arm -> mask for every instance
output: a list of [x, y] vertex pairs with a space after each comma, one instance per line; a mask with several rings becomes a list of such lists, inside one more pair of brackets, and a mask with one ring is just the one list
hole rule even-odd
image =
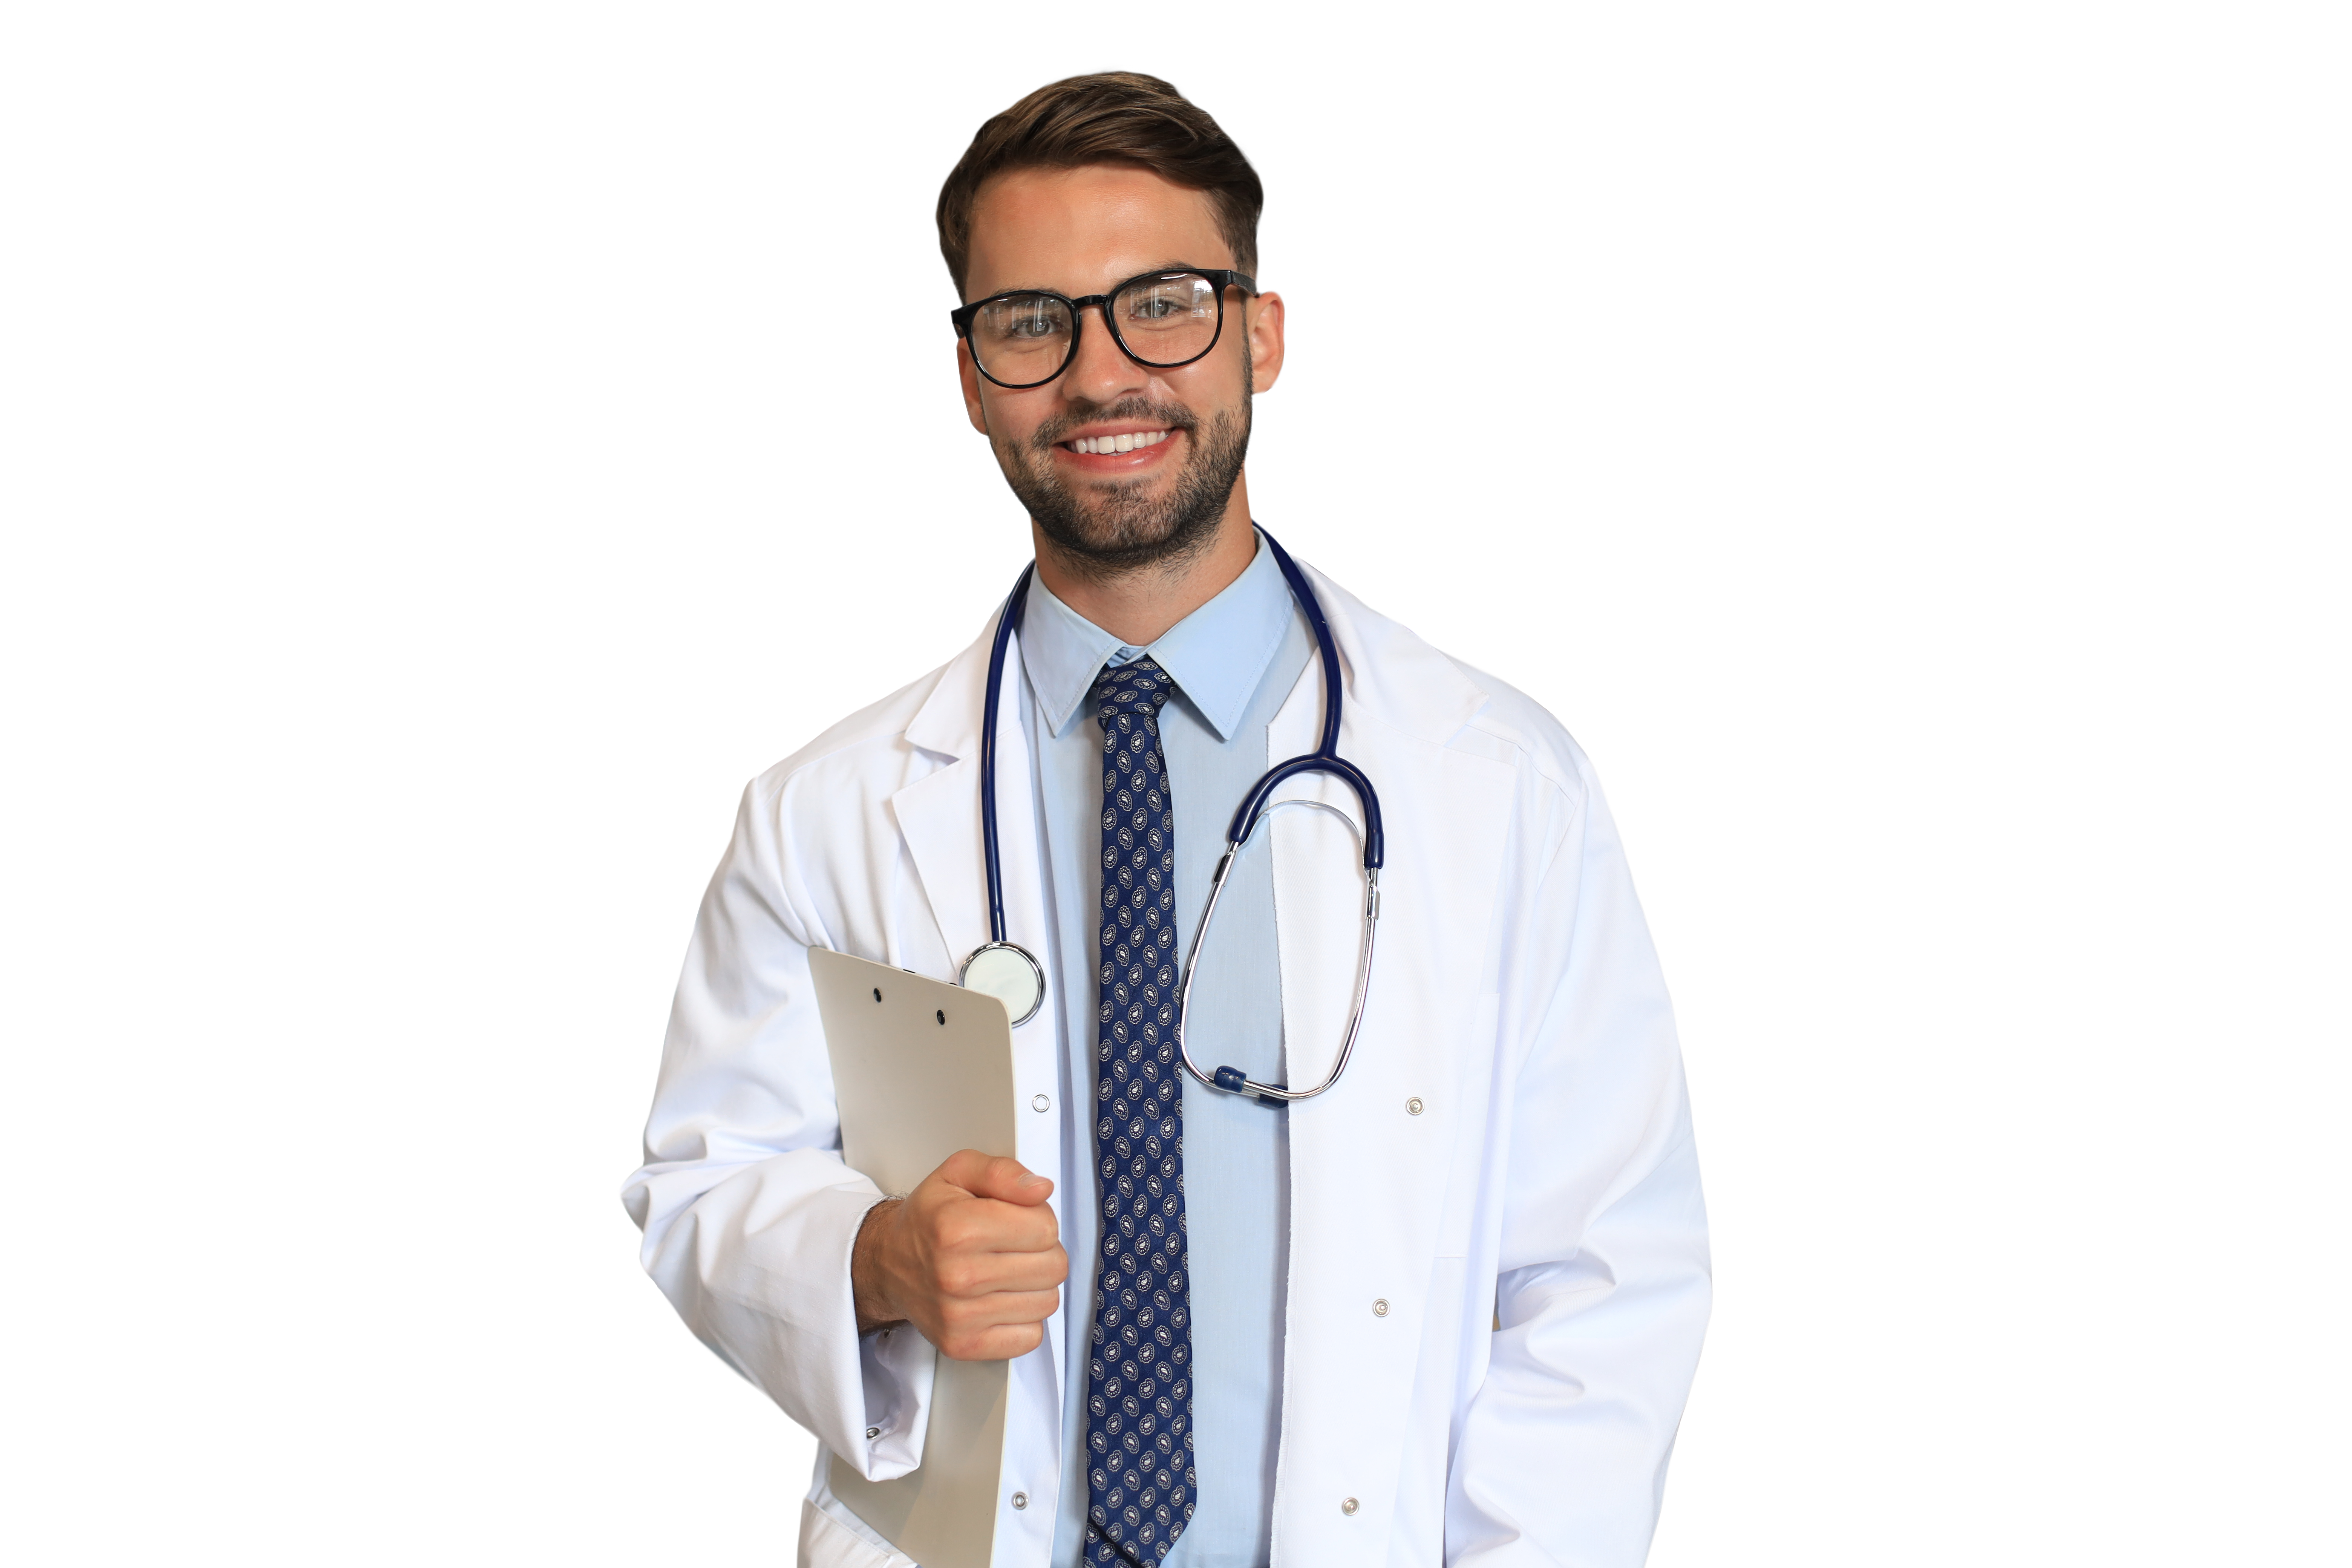
[[646, 1142], [646, 1163], [624, 1186], [624, 1205], [645, 1233], [640, 1261], [698, 1339], [863, 1474], [879, 1480], [908, 1472], [919, 1459], [930, 1382], [930, 1352], [911, 1335], [860, 1338], [850, 1286], [850, 1251], [879, 1189], [842, 1163], [833, 1086], [807, 963], [809, 926], [788, 900], [775, 794], [766, 778], [747, 788], [729, 847], [705, 894], [673, 1005]]
[[1465, 1412], [1449, 1479], [1446, 1561], [1459, 1565], [1570, 1564], [1633, 1568], [1647, 1555], [1671, 1451], [1707, 1319], [1711, 1288], [1705, 1219], [1679, 1054], [1664, 984], [1613, 827], [1589, 771], [1548, 869], [1515, 921], [1525, 940], [1507, 961], [1505, 1036], [1520, 1053], [1496, 1122], [1508, 1136], [1497, 1258], [1496, 1321], [1486, 1376]]
[[[1054, 1186], [1012, 1161], [954, 1155], [903, 1201], [891, 1200], [839, 1159], [838, 1113], [807, 963], [812, 921], [795, 912], [775, 800], [763, 778], [747, 790], [730, 847], [705, 896], [674, 1005], [641, 1167], [624, 1187], [624, 1204], [645, 1233], [642, 1263], [698, 1337], [868, 1479], [891, 1479], [917, 1467], [927, 1426], [933, 1345], [967, 1359], [1016, 1355], [1036, 1343], [1066, 1268], [1047, 1199]], [[873, 1330], [911, 1321], [918, 1333], [876, 1334]]]

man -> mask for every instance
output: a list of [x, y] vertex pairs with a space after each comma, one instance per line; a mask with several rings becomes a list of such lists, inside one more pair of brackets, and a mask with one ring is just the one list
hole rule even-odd
[[[1314, 750], [1325, 704], [1316, 637], [1250, 511], [1244, 471], [1253, 395], [1273, 387], [1284, 363], [1283, 301], [1255, 285], [1258, 178], [1212, 119], [1154, 78], [1110, 73], [1047, 86], [982, 126], [939, 199], [940, 245], [960, 293], [958, 362], [967, 411], [1032, 520], [1036, 572], [1003, 680], [999, 757], [1007, 934], [1044, 958], [1046, 1004], [1014, 1032], [1020, 1159], [959, 1154], [900, 1198], [845, 1169], [806, 953], [822, 945], [947, 980], [988, 935], [978, 819], [980, 727], [991, 633], [949, 666], [846, 721], [752, 784], [704, 905], [675, 1005], [642, 1167], [625, 1190], [647, 1268], [697, 1333], [869, 1481], [908, 1474], [921, 1459], [931, 1355], [1012, 1361], [997, 1563], [1638, 1563], [1645, 1554], [1710, 1300], [1704, 1216], [1672, 1016], [1613, 829], [1585, 758], [1550, 717], [1510, 687], [1456, 664], [1312, 574], [1345, 679], [1339, 750], [1378, 786], [1389, 844], [1380, 944], [1355, 1056], [1329, 1092], [1283, 1109], [1166, 1070], [1171, 967], [1195, 927], [1233, 807], [1272, 762]], [[1320, 1082], [1349, 1018], [1363, 888], [1353, 795], [1311, 775], [1278, 793], [1328, 808], [1276, 811], [1222, 893], [1184, 1042], [1265, 1082]], [[831, 1491], [823, 1458], [801, 1524], [804, 1563], [905, 1563]]]

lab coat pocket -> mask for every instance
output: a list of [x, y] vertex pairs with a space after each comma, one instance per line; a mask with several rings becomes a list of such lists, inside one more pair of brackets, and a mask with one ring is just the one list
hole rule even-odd
[[910, 1559], [873, 1543], [819, 1506], [814, 1499], [803, 1500], [797, 1557], [798, 1568], [915, 1568]]

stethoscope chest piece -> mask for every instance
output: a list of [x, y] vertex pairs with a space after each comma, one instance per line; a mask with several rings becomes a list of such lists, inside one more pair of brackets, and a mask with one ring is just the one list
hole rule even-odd
[[1026, 1024], [1038, 1012], [1045, 995], [1045, 978], [1039, 963], [1024, 949], [1010, 942], [993, 941], [975, 950], [964, 963], [958, 980], [962, 986], [997, 997], [1004, 1005], [1014, 1028]]

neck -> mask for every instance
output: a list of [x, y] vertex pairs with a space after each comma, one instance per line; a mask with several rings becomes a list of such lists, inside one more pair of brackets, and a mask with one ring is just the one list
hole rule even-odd
[[1176, 560], [1151, 563], [1107, 576], [1068, 559], [1033, 522], [1037, 576], [1055, 596], [1082, 616], [1133, 647], [1147, 647], [1234, 582], [1251, 563], [1256, 549], [1244, 475], [1237, 477], [1229, 501], [1208, 544]]

